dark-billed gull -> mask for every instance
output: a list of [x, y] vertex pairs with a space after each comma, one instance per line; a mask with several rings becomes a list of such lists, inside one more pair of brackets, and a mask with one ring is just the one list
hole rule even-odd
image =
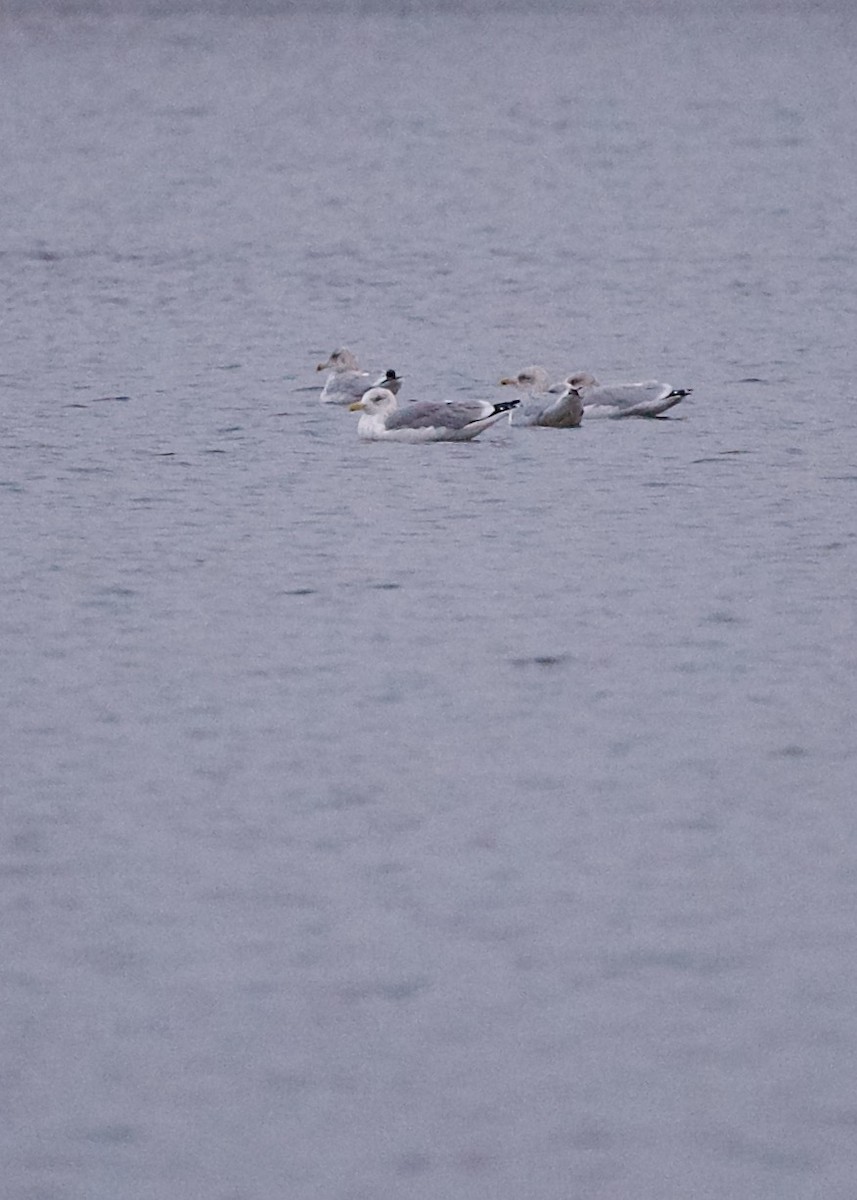
[[356, 357], [349, 349], [343, 347], [333, 351], [327, 361], [318, 364], [316, 371], [329, 369], [330, 373], [322, 390], [320, 398], [322, 403], [346, 406], [357, 400], [372, 387], [382, 386], [396, 394], [400, 388], [402, 380], [394, 370], [390, 369], [378, 379], [373, 379], [369, 373], [359, 369]]
[[549, 375], [543, 367], [534, 366], [521, 371], [517, 376], [500, 379], [503, 386], [515, 386], [526, 393], [525, 398], [510, 416], [510, 424], [518, 426], [536, 426], [556, 428], [571, 428], [580, 426], [583, 415], [583, 406], [579, 393], [566, 382], [551, 385]]
[[376, 387], [366, 392], [361, 399], [350, 405], [351, 411], [361, 411], [358, 425], [358, 436], [367, 440], [392, 440], [414, 443], [434, 441], [461, 441], [470, 440], [506, 415], [521, 402], [517, 399], [496, 404], [480, 400], [463, 400], [450, 402], [416, 401], [399, 410], [394, 394], [388, 388]]

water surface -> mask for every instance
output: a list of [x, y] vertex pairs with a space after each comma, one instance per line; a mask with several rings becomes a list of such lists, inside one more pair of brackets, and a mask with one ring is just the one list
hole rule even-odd
[[[386, 1200], [389, 1196], [609, 1200], [851, 1200], [854, 1194], [857, 819], [855, 815], [855, 397], [853, 388], [855, 39], [850, 9], [785, 7], [720, 15], [668, 6], [557, 13], [69, 15], [22, 6], [0, 26], [2, 406], [2, 986], [3, 1176], [11, 1200]], [[577, 431], [494, 429], [467, 446], [360, 445], [352, 415], [318, 406], [314, 364], [344, 342], [372, 369], [398, 368], [408, 397], [498, 396], [497, 379], [532, 362], [614, 378], [661, 377], [695, 392], [664, 421], [587, 422]]]

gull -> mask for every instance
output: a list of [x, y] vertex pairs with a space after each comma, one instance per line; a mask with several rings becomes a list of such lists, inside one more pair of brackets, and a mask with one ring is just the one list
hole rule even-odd
[[526, 392], [526, 397], [519, 407], [510, 414], [510, 424], [518, 426], [537, 426], [557, 428], [570, 428], [579, 426], [583, 416], [583, 404], [579, 393], [566, 382], [561, 382], [551, 385], [547, 371], [542, 367], [534, 366], [521, 371], [516, 377], [500, 379], [501, 385], [514, 386]]
[[372, 387], [382, 386], [396, 394], [400, 388], [402, 380], [394, 370], [390, 369], [378, 379], [373, 380], [369, 373], [359, 369], [356, 357], [347, 348], [343, 347], [333, 351], [327, 361], [319, 364], [315, 370], [320, 371], [327, 369], [331, 371], [326, 381], [320, 397], [321, 403], [339, 405], [348, 405], [357, 400]]
[[584, 416], [617, 418], [635, 416], [658, 416], [681, 401], [693, 389], [673, 389], [671, 384], [655, 381], [648, 381], [602, 385], [589, 373], [577, 372], [567, 377], [562, 384], [551, 385], [549, 374], [543, 366], [531, 366], [512, 377], [501, 380], [501, 384], [514, 386], [539, 395], [565, 385], [577, 392], [582, 402]]
[[567, 384], [579, 394], [583, 404], [583, 411], [587, 418], [600, 417], [622, 418], [634, 416], [655, 417], [677, 404], [691, 393], [693, 389], [673, 389], [671, 384], [653, 380], [645, 381], [602, 385], [590, 373], [578, 372], [568, 377]]
[[465, 400], [450, 402], [418, 401], [409, 403], [404, 409], [398, 409], [395, 394], [385, 387], [374, 387], [367, 391], [361, 399], [350, 405], [350, 410], [362, 412], [358, 424], [358, 437], [368, 440], [393, 440], [412, 443], [435, 441], [461, 441], [470, 440], [506, 415], [521, 402], [517, 399], [496, 404], [480, 400]]

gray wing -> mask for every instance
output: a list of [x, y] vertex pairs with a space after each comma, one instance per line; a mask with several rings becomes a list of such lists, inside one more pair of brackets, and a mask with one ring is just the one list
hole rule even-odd
[[672, 390], [670, 385], [656, 381], [646, 381], [637, 383], [602, 385], [582, 389], [585, 403], [625, 408], [631, 408], [643, 404], [658, 403], [666, 398]]
[[631, 417], [635, 416], [646, 417], [659, 416], [690, 394], [691, 389], [672, 389], [670, 384], [652, 381], [615, 385], [601, 385], [580, 389], [584, 403], [584, 412], [592, 416]]
[[494, 410], [494, 406], [485, 401], [457, 401], [448, 403], [427, 401], [419, 401], [411, 403], [389, 415], [385, 423], [387, 429], [429, 428], [436, 427], [459, 430], [490, 415]]
[[366, 372], [359, 372], [350, 371], [331, 374], [323, 388], [322, 397], [327, 401], [342, 403], [351, 403], [361, 399], [364, 393], [374, 385], [370, 375]]
[[519, 426], [537, 425], [546, 408], [545, 395], [534, 395], [530, 393], [523, 398], [521, 403], [511, 414], [511, 424]]

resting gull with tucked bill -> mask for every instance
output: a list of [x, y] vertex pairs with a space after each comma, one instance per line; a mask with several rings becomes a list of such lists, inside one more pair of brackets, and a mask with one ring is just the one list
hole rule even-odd
[[361, 399], [350, 405], [350, 411], [361, 411], [358, 427], [358, 437], [367, 440], [391, 440], [413, 443], [436, 441], [465, 441], [473, 438], [506, 415], [521, 402], [517, 399], [496, 404], [480, 400], [463, 400], [450, 402], [416, 401], [399, 410], [395, 395], [386, 387], [375, 387], [366, 392]]

